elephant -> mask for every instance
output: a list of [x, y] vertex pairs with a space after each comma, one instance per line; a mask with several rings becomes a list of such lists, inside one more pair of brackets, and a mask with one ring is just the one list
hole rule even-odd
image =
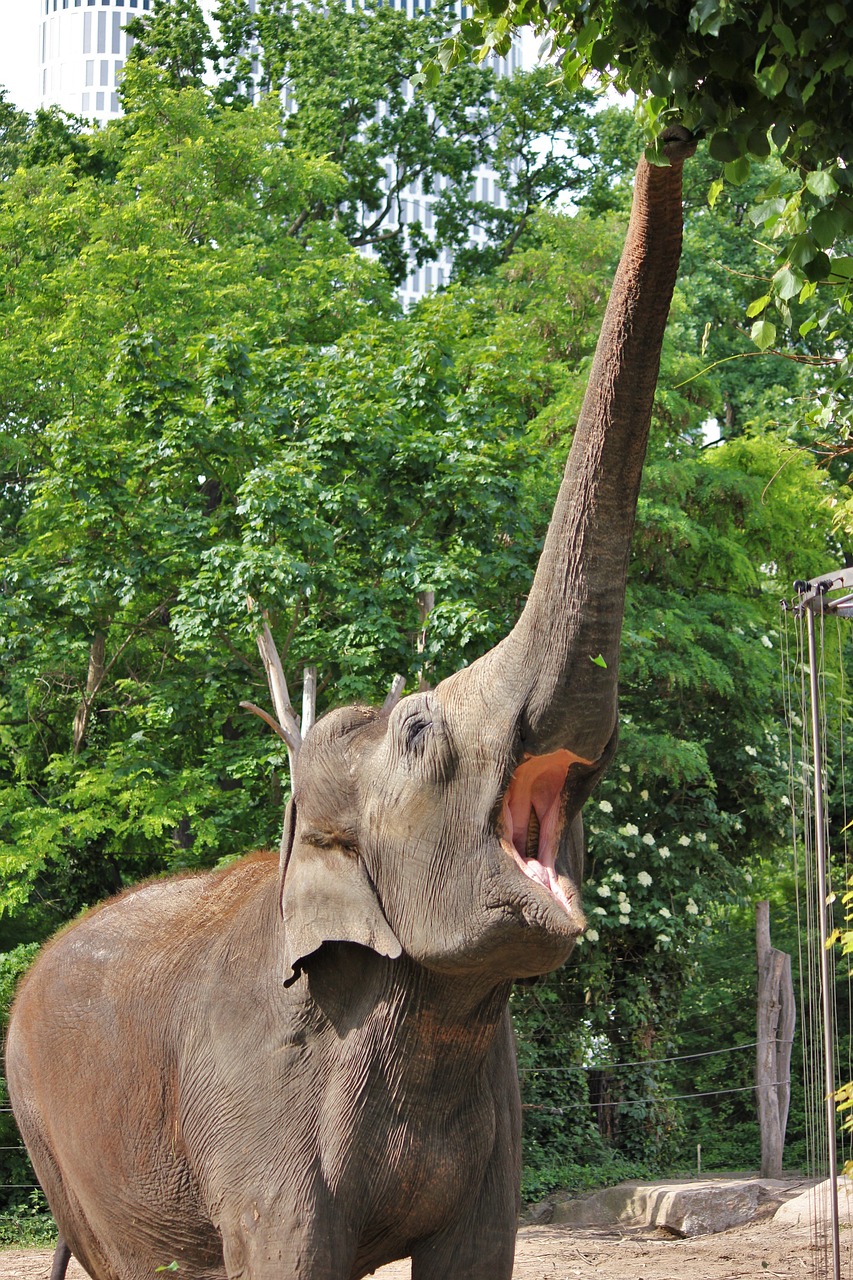
[[666, 321], [682, 248], [682, 165], [696, 147], [689, 131], [674, 125], [663, 136], [661, 165], [640, 159], [625, 247], [609, 300], [583, 406], [537, 570], [520, 617], [507, 637], [471, 665], [382, 712], [360, 704], [330, 711], [309, 730], [299, 755], [280, 853], [260, 852], [217, 871], [145, 883], [90, 911], [46, 946], [21, 987], [8, 1029], [7, 1074], [15, 1116], [61, 1233], [57, 1273], [71, 1250], [94, 1280], [150, 1280], [158, 1268], [176, 1269], [187, 1280], [357, 1280], [389, 1261], [411, 1257], [413, 1280], [510, 1280], [519, 1200], [521, 1109], [508, 1002], [512, 983], [562, 966], [585, 927], [580, 892], [584, 851], [580, 812], [616, 749], [619, 650], [628, 557]]

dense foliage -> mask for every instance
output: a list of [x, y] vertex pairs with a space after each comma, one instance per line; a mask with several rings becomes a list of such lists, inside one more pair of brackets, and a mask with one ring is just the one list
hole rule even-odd
[[513, 32], [529, 26], [541, 37], [569, 90], [591, 81], [637, 95], [637, 112], [653, 150], [661, 129], [674, 118], [708, 140], [708, 153], [716, 168], [708, 191], [712, 203], [726, 184], [740, 195], [747, 186], [745, 235], [756, 235], [773, 250], [745, 308], [755, 344], [762, 351], [781, 344], [820, 362], [824, 368], [824, 393], [811, 420], [837, 450], [853, 432], [846, 383], [849, 375], [853, 218], [851, 199], [853, 16], [848, 5], [836, 2], [818, 8], [804, 0], [742, 0], [702, 0], [678, 5], [670, 0], [556, 0], [475, 0], [471, 15], [424, 66], [423, 81], [430, 85], [440, 78], [439, 67], [451, 68], [474, 53], [480, 59], [508, 49]]
[[[403, 250], [359, 257], [387, 134], [354, 130], [338, 154], [329, 147], [321, 75], [306, 54], [318, 11], [278, 11], [290, 35], [281, 44], [311, 120], [283, 111], [277, 92], [249, 104], [241, 66], [214, 90], [197, 82], [194, 47], [175, 53], [163, 5], [147, 38], [158, 60], [136, 56], [127, 70], [124, 119], [92, 134], [52, 112], [27, 121], [7, 110], [2, 125], [0, 360], [0, 944], [4, 998], [37, 941], [92, 902], [142, 876], [214, 864], [276, 839], [288, 783], [285, 749], [238, 705], [269, 701], [255, 633], [264, 609], [293, 686], [306, 663], [318, 666], [320, 710], [353, 698], [382, 699], [394, 674], [436, 681], [494, 644], [517, 617], [549, 516], [622, 236], [638, 142], [631, 119], [613, 109], [589, 116], [584, 98], [562, 103], [560, 169], [461, 259], [460, 280], [403, 316], [393, 296]], [[588, 934], [565, 972], [514, 994], [527, 1120], [527, 1192], [673, 1164], [694, 1140], [669, 1058], [677, 1051], [686, 986], [728, 911], [746, 910], [754, 864], [777, 865], [786, 841], [785, 764], [779, 743], [777, 598], [837, 555], [826, 500], [836, 482], [796, 446], [804, 409], [823, 389], [819, 369], [770, 354], [753, 358], [739, 319], [752, 294], [748, 272], [772, 270], [773, 250], [741, 246], [742, 208], [729, 191], [707, 206], [707, 172], [698, 158], [689, 180], [683, 284], [673, 308], [637, 525], [622, 662], [623, 735], [619, 759], [588, 807]], [[477, 99], [517, 181], [534, 151], [526, 102], [548, 110], [542, 78], [509, 83]], [[351, 94], [361, 123], [374, 119], [380, 85]], [[459, 186], [444, 186], [449, 224], [470, 217]], [[534, 211], [555, 188], [572, 190], [573, 212]], [[374, 16], [392, 45], [405, 16], [381, 7]], [[741, 1031], [716, 1019], [709, 1045], [726, 1048]], [[444, 178], [440, 129], [423, 180]], [[420, 649], [419, 594], [436, 596]], [[364, 40], [359, 14], [335, 39]], [[6, 1161], [4, 1181], [27, 1181]]]

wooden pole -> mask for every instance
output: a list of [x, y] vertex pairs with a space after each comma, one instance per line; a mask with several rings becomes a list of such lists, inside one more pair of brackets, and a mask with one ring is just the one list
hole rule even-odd
[[814, 611], [807, 607], [806, 612], [810, 693], [814, 791], [813, 806], [817, 880], [817, 901], [819, 929], [821, 995], [824, 1065], [824, 1084], [828, 1155], [833, 1268], [833, 1280], [840, 1280], [840, 1230], [838, 1204], [838, 1176], [834, 1069], [833, 1056], [833, 1007], [828, 946], [829, 932], [827, 878], [828, 852], [824, 822], [825, 808], [821, 728], [821, 712], [817, 662]]
[[758, 977], [756, 1080], [756, 1093], [761, 1145], [761, 1176], [777, 1179], [781, 1177], [785, 1134], [790, 1097], [790, 1066], [795, 1014], [795, 1008], [790, 956], [772, 947], [770, 937], [769, 902], [763, 901], [756, 904], [756, 942]]

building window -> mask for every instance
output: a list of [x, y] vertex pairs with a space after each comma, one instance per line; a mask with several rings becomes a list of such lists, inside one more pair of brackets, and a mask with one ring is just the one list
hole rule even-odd
[[86, 60], [85, 67], [85, 82], [86, 86], [90, 86], [94, 84], [94, 60]]
[[111, 95], [111, 112], [118, 115], [119, 109], [118, 95], [114, 91]]
[[41, 32], [41, 60], [43, 64], [46, 60], [46, 40], [47, 24], [43, 22]]
[[89, 108], [90, 96], [88, 92], [82, 92], [81, 107], [82, 112], [88, 112]]
[[105, 86], [109, 85], [109, 62], [105, 60], [101, 60], [100, 65], [100, 70], [99, 81], [100, 85]]
[[83, 50], [84, 54], [92, 52], [91, 44], [92, 46], [92, 15], [86, 13], [83, 17]]
[[117, 86], [120, 84], [123, 70], [124, 62], [120, 60], [115, 61], [114, 74], [114, 82]]
[[100, 11], [97, 16], [97, 53], [106, 53], [106, 19], [107, 15]]
[[122, 15], [115, 11], [112, 12], [112, 42], [111, 53], [116, 54], [121, 54], [121, 21]]
[[96, 98], [96, 111], [102, 112], [104, 109], [104, 98], [105, 96], [103, 92], [97, 92], [95, 96]]

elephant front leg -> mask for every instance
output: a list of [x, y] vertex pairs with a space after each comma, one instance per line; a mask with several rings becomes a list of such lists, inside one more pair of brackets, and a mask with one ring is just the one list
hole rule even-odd
[[478, 1195], [466, 1206], [461, 1206], [458, 1218], [444, 1229], [418, 1244], [412, 1251], [412, 1280], [447, 1280], [451, 1278], [470, 1280], [512, 1280], [519, 1206], [517, 1164], [514, 1153], [508, 1153], [509, 1157], [495, 1161]]
[[485, 1231], [478, 1230], [475, 1224], [467, 1220], [459, 1231], [444, 1232], [417, 1246], [412, 1253], [412, 1280], [448, 1280], [449, 1276], [470, 1280], [511, 1280], [515, 1253], [516, 1222], [514, 1211], [508, 1226], [497, 1228], [493, 1225]]
[[227, 1280], [350, 1280], [356, 1252], [356, 1241], [331, 1208], [324, 1210], [315, 1204], [304, 1206], [303, 1212], [289, 1210], [285, 1215], [257, 1202], [250, 1202], [237, 1214], [220, 1223]]

